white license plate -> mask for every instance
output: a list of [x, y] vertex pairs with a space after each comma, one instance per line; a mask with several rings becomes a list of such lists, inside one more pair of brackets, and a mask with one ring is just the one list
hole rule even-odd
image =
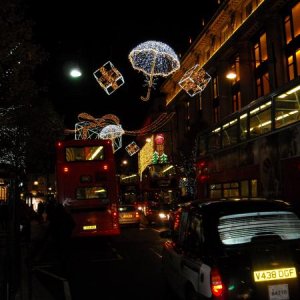
[[289, 293], [288, 284], [281, 284], [277, 285], [272, 285], [268, 286], [269, 294], [269, 300], [289, 300]]

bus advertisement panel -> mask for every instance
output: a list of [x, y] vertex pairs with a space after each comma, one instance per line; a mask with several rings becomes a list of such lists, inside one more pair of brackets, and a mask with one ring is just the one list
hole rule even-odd
[[118, 218], [118, 188], [114, 155], [113, 154], [112, 145], [110, 140], [67, 140], [65, 141], [57, 141], [56, 146], [57, 157], [56, 164], [56, 180], [57, 198], [71, 214], [76, 225], [73, 231], [73, 236], [91, 236], [114, 235], [120, 234], [120, 230]]

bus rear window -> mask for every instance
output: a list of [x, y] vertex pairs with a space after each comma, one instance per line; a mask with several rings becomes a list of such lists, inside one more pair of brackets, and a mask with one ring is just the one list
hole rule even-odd
[[106, 199], [107, 197], [107, 191], [105, 188], [97, 186], [98, 187], [80, 187], [76, 189], [76, 198], [77, 200], [94, 199]]
[[66, 147], [66, 149], [65, 158], [67, 162], [82, 161], [104, 160], [104, 147], [102, 146], [84, 146], [82, 147]]
[[291, 240], [300, 239], [300, 220], [294, 213], [286, 211], [270, 211], [268, 212], [254, 212], [234, 214], [223, 216], [219, 218], [218, 230], [221, 242], [225, 245], [237, 245], [247, 243], [249, 243], [259, 236], [278, 236], [283, 240]]

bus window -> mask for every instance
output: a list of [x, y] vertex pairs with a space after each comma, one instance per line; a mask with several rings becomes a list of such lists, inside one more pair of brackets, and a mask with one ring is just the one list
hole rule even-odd
[[107, 198], [107, 191], [106, 189], [102, 187], [95, 186], [93, 187], [78, 187], [76, 191], [76, 198], [77, 200], [92, 199], [100, 199]]
[[66, 149], [66, 153], [65, 158], [67, 162], [82, 161], [99, 160], [103, 160], [104, 158], [104, 147], [102, 146], [93, 146], [89, 147], [87, 146], [83, 146], [81, 147], [67, 147]]

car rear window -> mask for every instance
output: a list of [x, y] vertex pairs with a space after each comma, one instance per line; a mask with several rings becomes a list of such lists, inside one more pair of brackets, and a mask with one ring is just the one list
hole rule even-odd
[[135, 206], [120, 206], [119, 208], [119, 212], [132, 212], [136, 210]]
[[171, 208], [171, 206], [167, 204], [161, 204], [163, 205], [155, 206], [150, 206], [149, 208], [154, 211], [165, 210], [170, 210]]
[[232, 214], [220, 217], [218, 227], [219, 236], [223, 245], [235, 245], [247, 243], [250, 243], [253, 238], [260, 236], [270, 236], [277, 235], [283, 240], [291, 240], [300, 239], [300, 220], [295, 213], [287, 211], [270, 211], [266, 212], [255, 212]]

